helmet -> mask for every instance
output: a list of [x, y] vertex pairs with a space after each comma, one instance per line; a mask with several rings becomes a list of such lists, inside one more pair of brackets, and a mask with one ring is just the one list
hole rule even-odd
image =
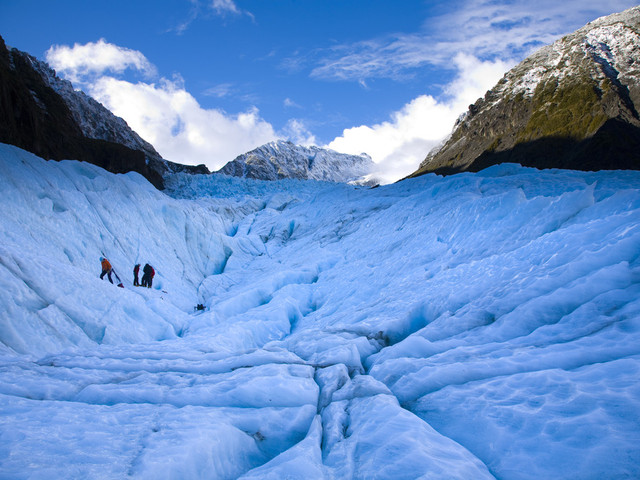
[[100, 259], [101, 263], [104, 259], [105, 261], [105, 258], [101, 256]]

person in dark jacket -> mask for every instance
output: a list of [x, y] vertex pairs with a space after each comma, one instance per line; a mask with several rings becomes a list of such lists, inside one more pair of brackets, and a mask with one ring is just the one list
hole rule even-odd
[[152, 283], [155, 272], [152, 266], [147, 263], [143, 268], [143, 274], [141, 282], [143, 287], [151, 288], [152, 287]]
[[136, 286], [140, 286], [139, 279], [138, 277], [140, 268], [140, 264], [136, 264], [134, 267], [133, 274], [134, 272], [134, 280], [133, 285]]
[[102, 257], [100, 257], [102, 271], [100, 275], [100, 279], [102, 280], [105, 275], [106, 274], [109, 281], [113, 284], [112, 275], [112, 267], [110, 263], [106, 258]]

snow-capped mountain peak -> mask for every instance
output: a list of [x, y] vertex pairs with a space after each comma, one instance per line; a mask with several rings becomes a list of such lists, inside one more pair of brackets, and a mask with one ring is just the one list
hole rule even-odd
[[296, 145], [288, 141], [281, 140], [271, 142], [239, 156], [217, 172], [232, 176], [264, 180], [277, 180], [286, 178], [319, 180], [323, 181], [349, 183], [361, 183], [363, 178], [372, 172], [375, 164], [367, 154], [353, 155], [339, 153], [335, 151], [314, 146], [304, 146]]

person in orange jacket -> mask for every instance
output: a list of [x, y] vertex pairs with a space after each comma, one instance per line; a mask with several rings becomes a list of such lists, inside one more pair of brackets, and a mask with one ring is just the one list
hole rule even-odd
[[113, 284], [113, 281], [111, 276], [112, 274], [112, 267], [109, 261], [104, 257], [100, 257], [101, 264], [102, 268], [102, 272], [100, 275], [100, 279], [103, 279], [104, 276], [107, 275], [109, 281]]

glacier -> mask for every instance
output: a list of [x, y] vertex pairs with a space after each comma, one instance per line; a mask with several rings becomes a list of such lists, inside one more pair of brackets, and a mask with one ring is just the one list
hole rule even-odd
[[[259, 181], [216, 175], [172, 174], [161, 193], [137, 173], [116, 175], [79, 161], [48, 162], [15, 147], [0, 144], [0, 452], [0, 478], [135, 479], [441, 479], [638, 478], [640, 467], [640, 171], [585, 172], [531, 169], [509, 164], [443, 178], [432, 174], [377, 188], [302, 180]], [[148, 262], [157, 270], [153, 288], [132, 287], [133, 265]], [[109, 259], [125, 285], [124, 290], [99, 278], [102, 255]]]

